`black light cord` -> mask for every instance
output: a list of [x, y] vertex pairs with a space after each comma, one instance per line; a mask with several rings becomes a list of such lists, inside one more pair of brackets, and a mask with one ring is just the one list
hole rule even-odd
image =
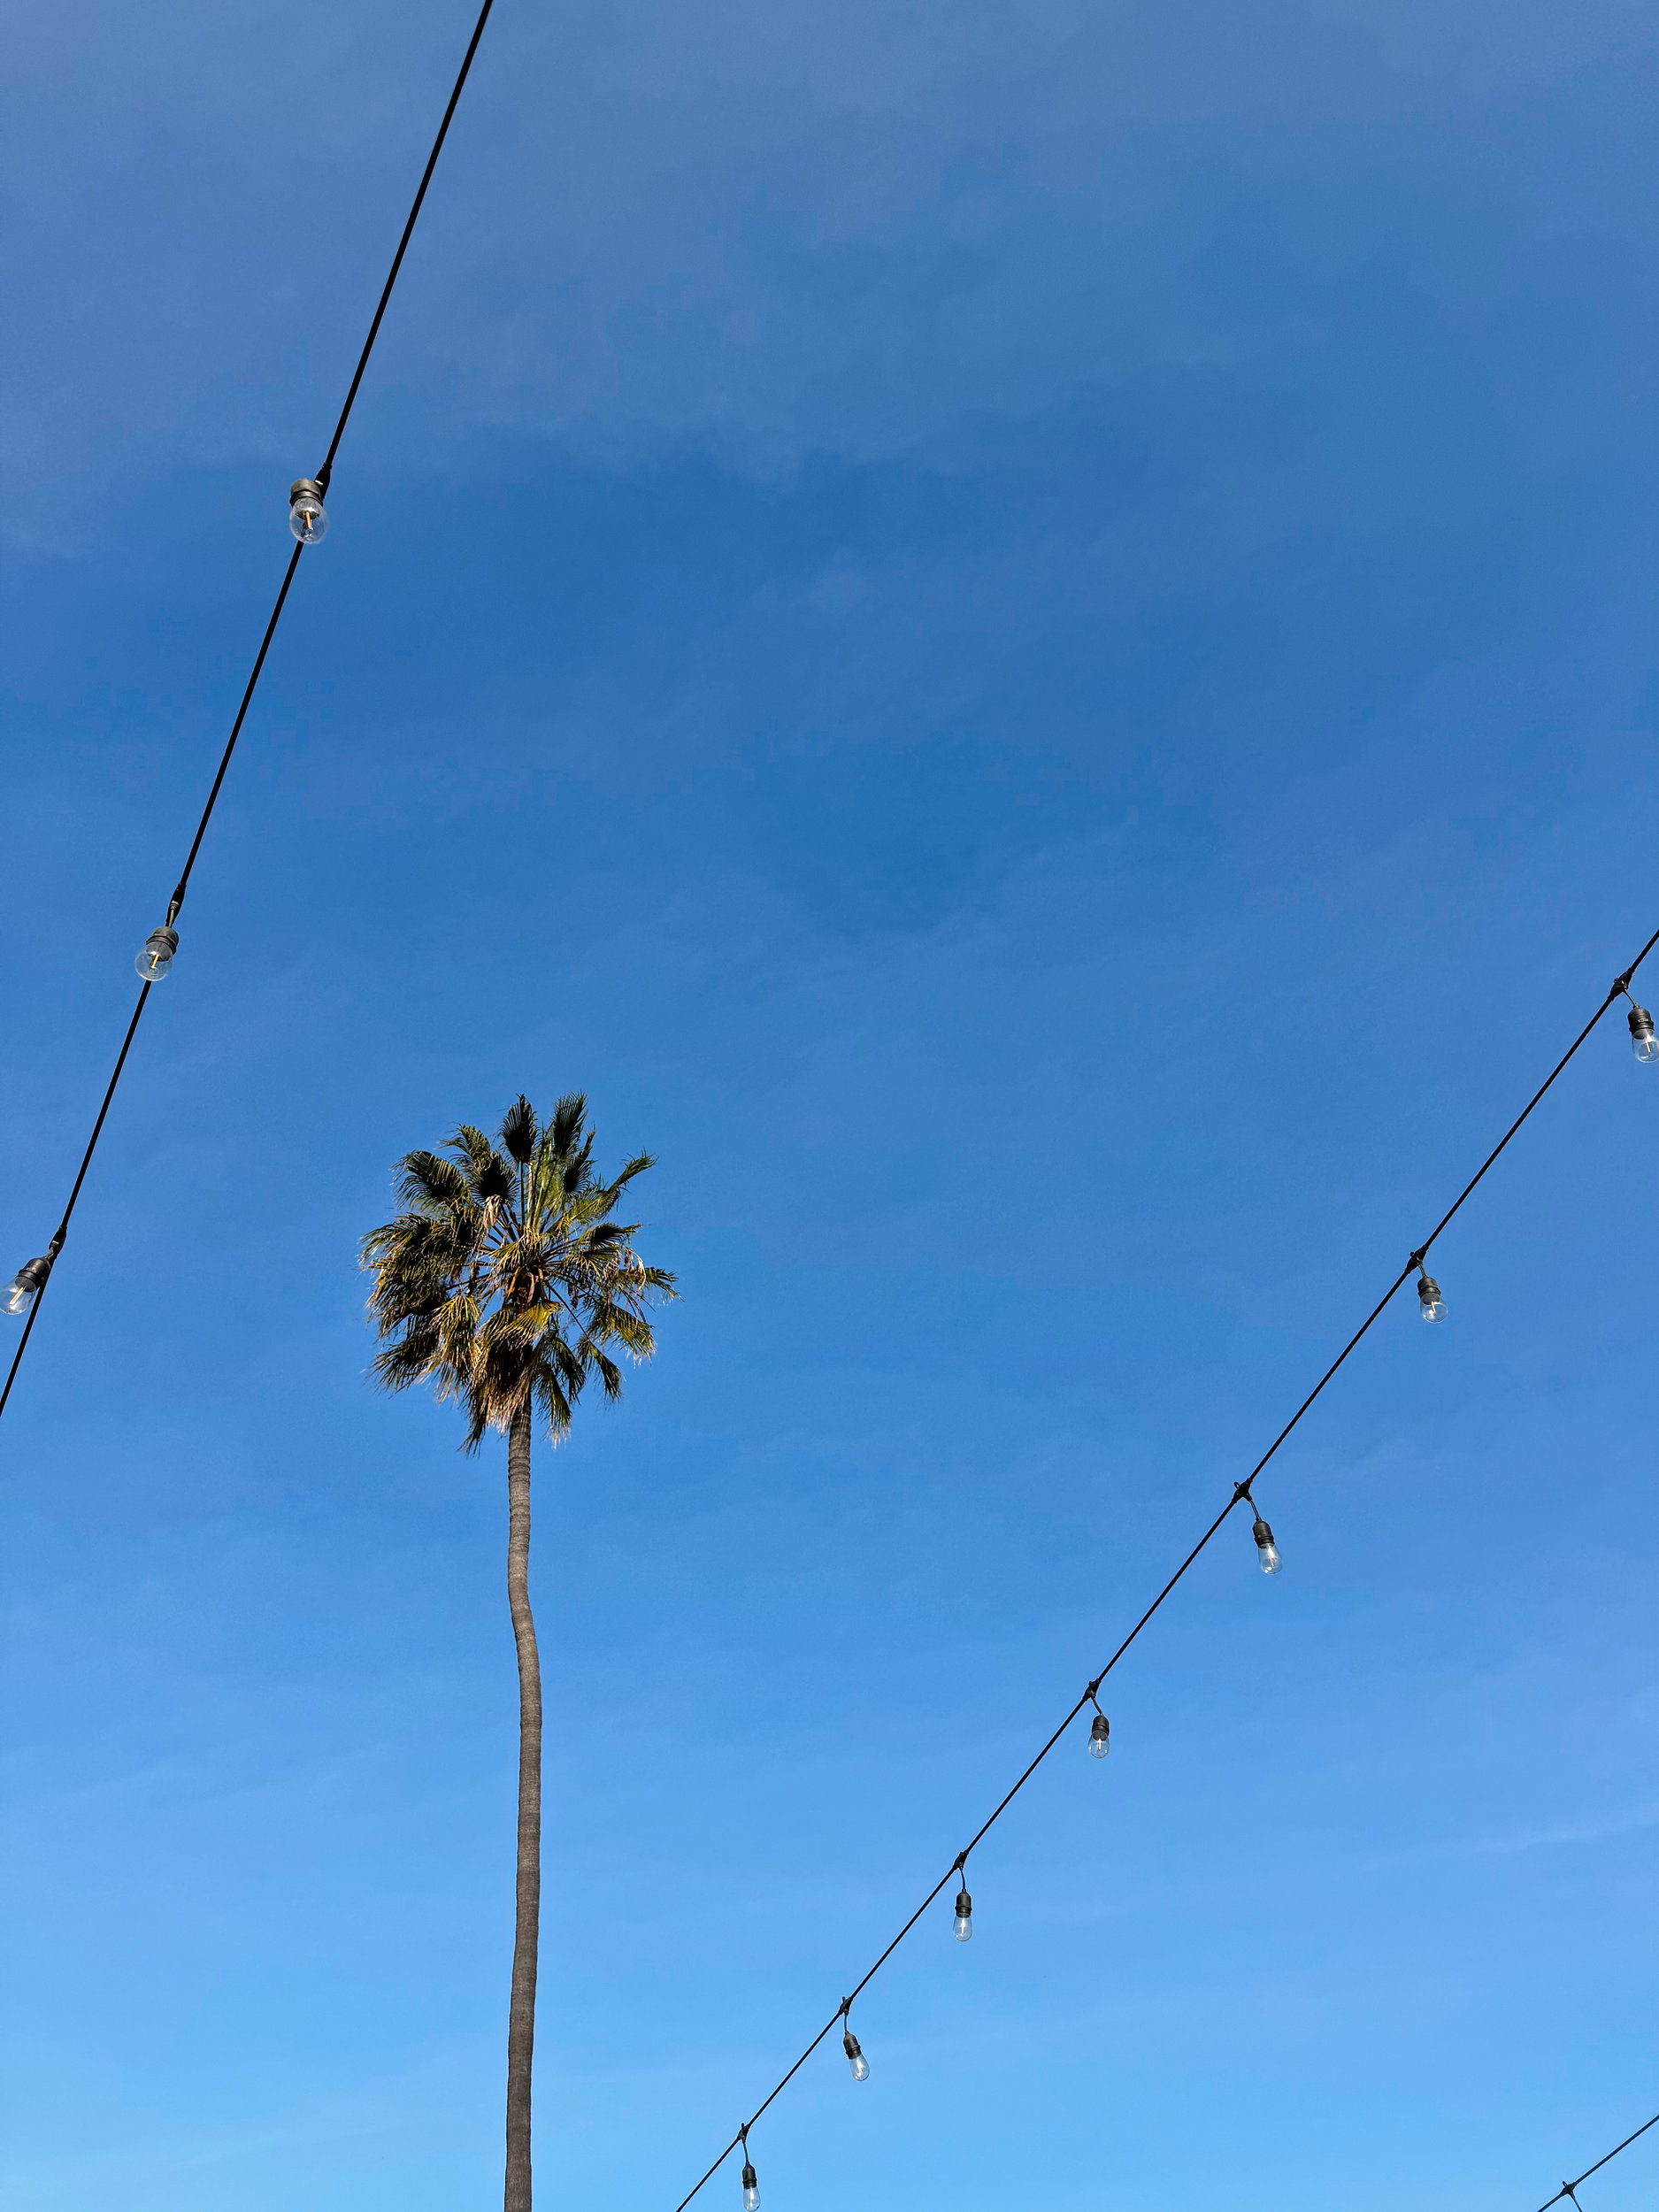
[[168, 924], [174, 918], [184, 902], [190, 876], [221, 790], [234, 750], [305, 547], [303, 541], [294, 546], [214, 778], [168, 909]]
[[[1251, 1486], [1379, 1318], [1589, 1037], [1659, 940], [1656, 930], [1624, 972], [1614, 980], [1602, 1002], [1427, 1236], [1290, 1417], [1221, 1509], [1011, 1786], [852, 1990], [848, 2004], [858, 1996], [966, 1862], [968, 1856], [1004, 1813], [1085, 1708], [1092, 1703], [1102, 1680], [1116, 1666], [1240, 1504], [1254, 1503]], [[683, 2212], [841, 2020], [846, 2006], [839, 2007], [673, 2211]]]
[[318, 479], [326, 492], [334, 459], [438, 161], [495, 1], [484, 0], [418, 186]]
[[[48, 1247], [48, 1257], [54, 1263], [67, 1233], [67, 1226], [81, 1191], [152, 986], [142, 984], [85, 1150], [59, 1226]], [[50, 1270], [31, 1303], [20, 1339], [0, 1394], [0, 1413], [4, 1412], [50, 1279]]]
[[[495, 1], [484, 0], [424, 168], [325, 457], [315, 480], [326, 493], [336, 456], [440, 156]], [[166, 913], [169, 928], [182, 907], [195, 865], [305, 548], [302, 541], [293, 548], [222, 754]], [[145, 981], [141, 990], [60, 1222], [47, 1250], [48, 1271], [32, 1300], [23, 1332], [0, 1392], [0, 1415], [4, 1411], [73, 1212], [153, 985]]]
[[1537, 2212], [1545, 2212], [1565, 2198], [1576, 2202], [1576, 2190], [1584, 2182], [1659, 2122], [1658, 2113], [1573, 2180], [1563, 2183], [1559, 2190]]

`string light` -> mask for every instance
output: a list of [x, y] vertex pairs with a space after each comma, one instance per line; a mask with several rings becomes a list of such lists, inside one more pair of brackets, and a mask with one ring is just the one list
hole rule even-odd
[[323, 488], [316, 479], [300, 478], [291, 486], [289, 495], [289, 526], [292, 535], [303, 545], [317, 544], [327, 533], [329, 520], [323, 501]]
[[[295, 543], [163, 926], [152, 933], [134, 962], [142, 986], [52, 1246], [52, 1257], [60, 1248], [152, 987], [169, 973], [177, 948], [176, 919], [304, 549], [325, 535], [328, 519], [324, 504], [337, 453], [495, 0], [483, 0], [395, 251], [323, 462], [313, 477], [296, 479], [288, 495], [288, 519]], [[0, 1414], [4, 1412], [39, 1313], [44, 1279], [30, 1283], [28, 1271], [40, 1263], [30, 1261], [0, 1295], [0, 1310], [27, 1314], [25, 1328], [0, 1390]]]
[[1420, 1267], [1419, 1279], [1417, 1289], [1421, 1317], [1427, 1323], [1437, 1324], [1446, 1317], [1448, 1308], [1437, 1280]]
[[849, 2063], [851, 2077], [855, 2084], [869, 2078], [870, 2069], [857, 2038], [851, 2030], [849, 2016], [851, 1999], [848, 1998], [842, 2002], [841, 2016], [844, 2023], [843, 2048]]
[[158, 982], [169, 975], [180, 941], [177, 931], [165, 924], [152, 932], [134, 960], [134, 970], [146, 984]]
[[28, 1260], [0, 1293], [0, 1311], [12, 1317], [21, 1318], [27, 1313], [45, 1285], [56, 1255], [50, 1252]]
[[1271, 1576], [1282, 1571], [1282, 1560], [1275, 1543], [1271, 1528], [1265, 1519], [1256, 1510], [1252, 1525], [1252, 1535], [1259, 1555], [1259, 1564], [1263, 1574]]
[[749, 2130], [746, 2124], [740, 2131], [740, 2139], [743, 2145], [744, 2156], [741, 2177], [742, 2212], [756, 2212], [759, 2203], [759, 2194], [756, 2170], [748, 2155], [747, 2140]]
[[1655, 1036], [1655, 1028], [1653, 1015], [1632, 999], [1631, 1010], [1627, 1018], [1633, 1054], [1640, 1062], [1649, 1063], [1659, 1061], [1659, 1036]]
[[[1659, 939], [1656, 930], [1626, 972], [1620, 977], [1438, 1222], [1333, 1358], [1253, 1467], [1128, 1631], [1107, 1662], [997, 1803], [970, 1843], [936, 1882], [874, 1961], [853, 1993], [855, 1997], [868, 1985], [953, 1879], [964, 1874], [968, 1855], [983, 1839], [1083, 1711], [1094, 1705], [1101, 1685], [1152, 1620], [1238, 1506], [1248, 1502], [1253, 1509], [1252, 1532], [1264, 1572], [1277, 1572], [1282, 1564], [1271, 1531], [1251, 1496], [1252, 1486], [1410, 1278], [1418, 1271], [1420, 1302], [1425, 1284], [1437, 1301], [1440, 1292], [1423, 1265], [1429, 1248], [1466, 1202], [1577, 1054]], [[846, 2019], [845, 2003], [823, 2026], [758, 2107], [756, 2117], [771, 2105], [835, 2026]], [[746, 2137], [746, 2128], [733, 2139], [673, 2209], [683, 2212]], [[954, 1931], [959, 1940], [972, 1939], [972, 1901], [964, 1880], [957, 1892]], [[1094, 1751], [1094, 1723], [1090, 1723], [1090, 1750]]]
[[1110, 1736], [1109, 1718], [1100, 1708], [1093, 1688], [1089, 1694], [1091, 1702], [1095, 1705], [1094, 1716], [1091, 1723], [1088, 1748], [1091, 1756], [1098, 1760], [1103, 1760], [1109, 1755], [1110, 1747]]

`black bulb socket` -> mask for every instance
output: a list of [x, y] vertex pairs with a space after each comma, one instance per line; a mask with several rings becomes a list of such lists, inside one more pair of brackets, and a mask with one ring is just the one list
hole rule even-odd
[[1653, 1016], [1647, 1009], [1633, 1003], [1628, 1017], [1628, 1025], [1632, 1040], [1640, 1042], [1652, 1039], [1655, 1033], [1655, 1023]]
[[176, 954], [180, 942], [179, 933], [169, 925], [163, 925], [151, 932], [146, 941], [146, 949], [160, 944], [170, 956]]
[[757, 2187], [757, 2177], [753, 2164], [746, 2161], [742, 2168], [741, 2179], [742, 2187], [746, 2189]]
[[1107, 1717], [1102, 1713], [1097, 1712], [1091, 1724], [1091, 1740], [1107, 1740], [1110, 1735], [1110, 1724]]
[[36, 1294], [43, 1288], [51, 1271], [54, 1255], [42, 1255], [32, 1258], [17, 1271], [16, 1280], [28, 1291]]
[[843, 2046], [846, 2055], [849, 2060], [856, 2058], [861, 2055], [861, 2047], [856, 2038], [849, 2028], [843, 2034]]
[[310, 495], [317, 498], [320, 503], [324, 498], [324, 489], [318, 480], [308, 478], [302, 478], [294, 481], [290, 488], [289, 497], [290, 509], [303, 495]]
[[1440, 1297], [1440, 1286], [1436, 1279], [1424, 1271], [1420, 1277], [1417, 1291], [1420, 1304], [1426, 1306]]
[[1264, 1549], [1274, 1543], [1273, 1534], [1270, 1525], [1257, 1513], [1253, 1522], [1252, 1532], [1253, 1538], [1258, 1548]]
[[958, 1917], [971, 1918], [972, 1910], [972, 1904], [970, 1893], [964, 1887], [957, 1894], [955, 1904], [956, 1914]]

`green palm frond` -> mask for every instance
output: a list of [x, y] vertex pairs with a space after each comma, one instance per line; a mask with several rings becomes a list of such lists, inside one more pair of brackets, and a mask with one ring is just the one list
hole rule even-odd
[[595, 1350], [592, 1362], [594, 1370], [599, 1374], [606, 1397], [614, 1400], [620, 1397], [622, 1386], [622, 1375], [616, 1363], [601, 1352]]
[[570, 1093], [560, 1097], [556, 1102], [544, 1141], [549, 1156], [561, 1161], [579, 1158], [584, 1169], [591, 1151], [592, 1139], [585, 1131], [587, 1100], [584, 1093]]
[[540, 1133], [534, 1109], [522, 1093], [503, 1118], [499, 1133], [500, 1143], [510, 1159], [520, 1165], [528, 1164], [534, 1156]]
[[503, 1161], [485, 1133], [472, 1125], [460, 1125], [448, 1148], [465, 1164], [465, 1179], [470, 1183], [474, 1198], [481, 1204], [506, 1198], [514, 1185], [511, 1166]]
[[442, 1213], [456, 1206], [464, 1206], [472, 1202], [472, 1193], [465, 1177], [454, 1163], [428, 1151], [416, 1151], [406, 1156], [400, 1163], [399, 1194], [411, 1207]]
[[631, 1242], [640, 1225], [613, 1218], [623, 1192], [654, 1160], [638, 1153], [609, 1182], [595, 1174], [584, 1094], [560, 1097], [545, 1123], [522, 1094], [503, 1114], [495, 1142], [472, 1125], [460, 1125], [442, 1152], [413, 1151], [398, 1163], [396, 1191], [407, 1210], [364, 1238], [361, 1262], [373, 1278], [368, 1306], [382, 1343], [370, 1368], [375, 1380], [391, 1391], [428, 1381], [441, 1398], [459, 1402], [468, 1413], [467, 1449], [523, 1411], [538, 1409], [554, 1438], [565, 1432], [586, 1384], [595, 1377], [609, 1399], [620, 1394], [623, 1375], [607, 1346], [641, 1362], [656, 1350], [649, 1308], [677, 1296], [673, 1273], [645, 1263]]
[[572, 1404], [549, 1371], [538, 1371], [534, 1386], [534, 1402], [541, 1407], [549, 1434], [556, 1437], [568, 1431], [572, 1417]]
[[640, 1154], [626, 1164], [612, 1184], [608, 1187], [608, 1194], [612, 1204], [634, 1179], [656, 1164], [655, 1156], [649, 1154]]

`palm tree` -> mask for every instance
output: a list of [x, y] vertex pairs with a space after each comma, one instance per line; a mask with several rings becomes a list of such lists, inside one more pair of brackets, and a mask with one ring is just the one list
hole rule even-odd
[[608, 1398], [619, 1396], [623, 1377], [607, 1346], [642, 1361], [656, 1349], [646, 1309], [674, 1294], [672, 1275], [641, 1261], [629, 1241], [639, 1225], [612, 1218], [628, 1185], [654, 1162], [638, 1154], [609, 1182], [595, 1172], [583, 1094], [561, 1097], [544, 1126], [522, 1094], [503, 1118], [497, 1141], [463, 1124], [440, 1153], [412, 1151], [399, 1162], [399, 1194], [408, 1209], [364, 1239], [362, 1261], [375, 1277], [369, 1309], [383, 1344], [370, 1371], [389, 1391], [427, 1381], [467, 1414], [466, 1450], [473, 1451], [491, 1428], [506, 1432], [509, 1493], [508, 1595], [518, 1660], [520, 1716], [515, 1932], [509, 2015], [504, 2212], [532, 2212], [531, 2093], [539, 1922], [541, 1709], [539, 1658], [528, 1592], [532, 1432], [538, 1410], [555, 1445], [565, 1435], [582, 1388], [596, 1374]]

